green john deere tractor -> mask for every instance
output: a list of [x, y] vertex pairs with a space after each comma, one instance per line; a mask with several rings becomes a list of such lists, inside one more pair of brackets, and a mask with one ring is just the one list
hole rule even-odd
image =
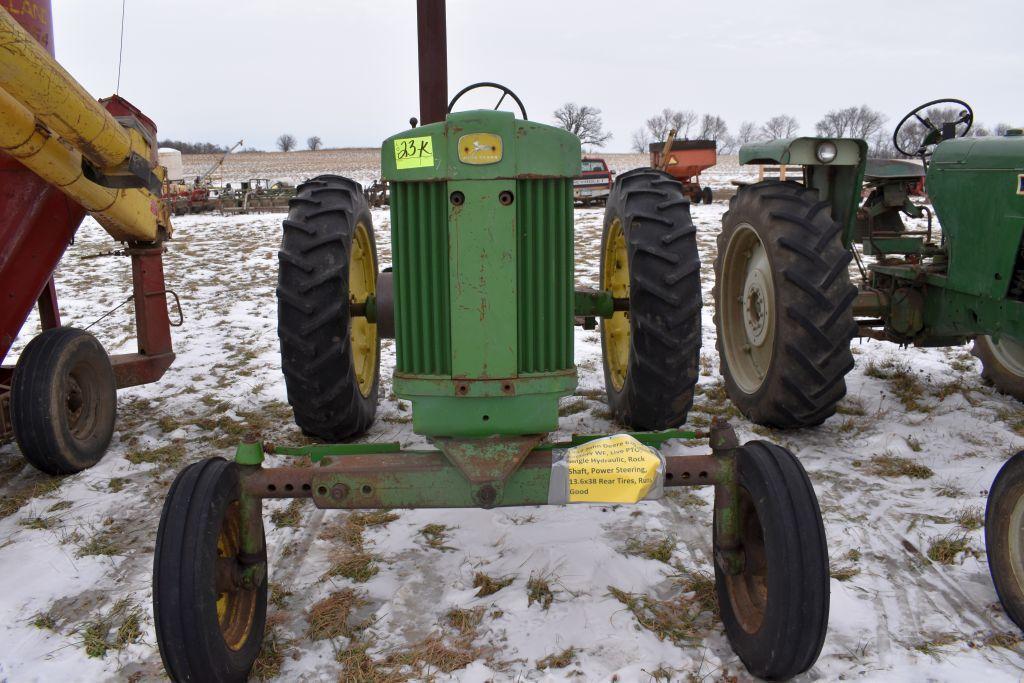
[[[284, 225], [279, 268], [278, 323], [284, 376], [298, 426], [324, 443], [294, 447], [241, 444], [232, 462], [215, 456], [181, 471], [163, 504], [154, 562], [154, 622], [165, 668], [177, 680], [244, 680], [262, 646], [269, 571], [262, 519], [263, 499], [309, 497], [320, 508], [492, 507], [574, 503], [629, 503], [657, 498], [666, 486], [714, 485], [713, 541], [716, 584], [725, 630], [742, 661], [757, 676], [783, 679], [809, 669], [821, 650], [828, 618], [829, 582], [826, 542], [817, 500], [803, 467], [789, 451], [760, 440], [741, 445], [728, 423], [714, 423], [708, 433], [682, 430], [697, 381], [700, 338], [699, 260], [688, 201], [675, 178], [646, 168], [621, 175], [610, 197], [603, 237], [600, 290], [574, 290], [573, 178], [580, 174], [580, 141], [561, 129], [530, 122], [519, 98], [502, 85], [477, 83], [446, 104], [443, 82], [427, 68], [444, 44], [443, 3], [440, 25], [420, 16], [421, 114], [424, 123], [383, 141], [381, 167], [391, 186], [392, 272], [379, 272], [371, 214], [359, 183], [337, 176], [320, 176], [299, 187]], [[544, 440], [558, 425], [558, 400], [575, 391], [574, 323], [592, 328], [600, 318], [607, 390], [612, 412], [623, 425], [642, 431], [612, 436], [575, 436], [559, 444]], [[396, 443], [330, 443], [360, 437], [374, 422], [380, 381], [380, 338], [395, 336], [394, 393], [413, 404], [413, 429], [435, 447], [408, 451]], [[492, 110], [452, 112], [461, 95], [477, 86], [497, 87], [519, 105], [519, 114]], [[660, 451], [670, 439], [709, 439], [707, 455], [675, 455]], [[264, 468], [267, 453], [304, 458], [297, 466]]]
[[[853, 367], [850, 341], [855, 335], [926, 347], [961, 345], [973, 340], [984, 374], [999, 390], [1024, 401], [1024, 136], [1019, 129], [999, 137], [966, 137], [974, 120], [971, 108], [960, 100], [935, 100], [915, 109], [898, 124], [893, 140], [901, 153], [922, 157], [922, 163], [868, 159], [864, 140], [804, 137], [744, 145], [739, 152], [741, 164], [792, 164], [804, 168], [802, 181], [766, 180], [740, 187], [723, 219], [715, 265], [716, 324], [721, 367], [730, 400], [752, 421], [781, 429], [818, 425], [831, 416], [846, 391], [845, 376]], [[933, 233], [931, 210], [911, 202], [911, 194], [923, 179], [942, 229]], [[933, 121], [923, 112], [942, 104], [954, 105], [951, 120]], [[908, 229], [903, 216], [927, 219], [927, 229]], [[858, 285], [851, 284], [849, 272], [853, 259], [861, 276]], [[922, 135], [908, 147], [906, 132], [916, 126]]]

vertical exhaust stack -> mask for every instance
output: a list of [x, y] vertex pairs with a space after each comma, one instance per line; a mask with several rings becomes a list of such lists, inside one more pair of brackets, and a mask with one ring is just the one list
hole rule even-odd
[[420, 125], [443, 121], [447, 112], [447, 64], [446, 41], [446, 15], [445, 0], [417, 0], [417, 23], [420, 107]]

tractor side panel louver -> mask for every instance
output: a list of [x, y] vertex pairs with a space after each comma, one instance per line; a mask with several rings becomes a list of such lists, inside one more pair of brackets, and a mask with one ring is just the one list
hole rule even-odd
[[560, 371], [573, 368], [573, 267], [573, 212], [571, 179], [524, 179], [517, 182], [518, 276], [518, 368], [520, 374]]
[[394, 270], [396, 352], [398, 372], [419, 375], [451, 375], [451, 367], [447, 211], [446, 184], [431, 182], [394, 182], [392, 186], [391, 208], [392, 226], [392, 254]]

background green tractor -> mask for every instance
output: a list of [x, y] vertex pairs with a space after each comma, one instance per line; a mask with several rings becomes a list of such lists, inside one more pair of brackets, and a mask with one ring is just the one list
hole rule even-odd
[[[379, 392], [381, 335], [395, 337], [394, 393], [413, 404], [413, 429], [434, 448], [404, 449], [397, 443], [333, 443], [266, 448], [257, 441], [239, 445], [234, 461], [213, 457], [182, 470], [167, 496], [158, 530], [154, 564], [154, 621], [165, 668], [176, 680], [244, 680], [260, 650], [267, 608], [268, 562], [262, 519], [262, 500], [305, 496], [321, 508], [491, 507], [579, 502], [630, 503], [658, 496], [665, 486], [714, 485], [713, 543], [717, 595], [726, 632], [741, 660], [759, 677], [787, 678], [810, 668], [821, 650], [828, 619], [828, 551], [816, 496], [802, 465], [788, 450], [761, 441], [740, 444], [728, 423], [715, 423], [708, 433], [679, 430], [693, 401], [701, 337], [699, 261], [693, 224], [679, 182], [664, 173], [643, 169], [620, 176], [609, 200], [603, 240], [600, 291], [574, 290], [573, 178], [580, 174], [580, 140], [563, 130], [529, 121], [519, 98], [505, 87], [489, 83], [468, 87], [445, 106], [443, 2], [420, 2], [421, 115], [424, 122], [385, 140], [381, 148], [382, 174], [389, 180], [393, 271], [379, 273], [371, 214], [359, 183], [336, 176], [321, 176], [300, 186], [282, 227], [278, 295], [282, 367], [297, 425], [321, 441], [359, 438], [373, 425]], [[558, 401], [575, 391], [574, 323], [592, 328], [600, 318], [609, 404], [621, 424], [644, 430], [606, 440], [584, 434], [556, 444], [544, 440], [558, 425]], [[464, 92], [479, 86], [496, 87], [518, 104], [520, 117], [499, 110], [451, 111]], [[659, 451], [669, 439], [709, 439], [710, 454], [680, 455]], [[264, 467], [265, 453], [306, 458], [296, 466]]]
[[[974, 353], [982, 360], [984, 376], [1001, 390], [1024, 401], [1024, 137], [1018, 129], [1000, 137], [965, 137], [973, 122], [973, 111], [960, 100], [938, 100], [922, 105], [902, 119], [894, 134], [894, 143], [903, 154], [920, 156], [923, 163], [868, 159], [864, 140], [803, 137], [744, 145], [740, 151], [741, 164], [790, 164], [804, 168], [802, 182], [768, 180], [740, 187], [723, 219], [715, 268], [716, 323], [722, 373], [730, 400], [753, 422], [779, 428], [814, 426], [831, 416], [846, 391], [845, 376], [853, 367], [850, 339], [860, 336], [919, 346], [952, 346], [974, 341]], [[942, 229], [933, 233], [930, 209], [915, 205], [909, 197], [922, 178]], [[944, 121], [932, 121], [924, 111], [942, 104], [952, 104], [957, 112]], [[908, 229], [902, 217], [927, 218], [927, 229]], [[856, 259], [859, 284], [850, 282], [850, 263]]]

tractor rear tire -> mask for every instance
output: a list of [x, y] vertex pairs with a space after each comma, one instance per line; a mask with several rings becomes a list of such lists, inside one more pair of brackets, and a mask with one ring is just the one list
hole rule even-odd
[[28, 343], [15, 366], [12, 379], [10, 413], [15, 438], [25, 459], [36, 468], [50, 475], [73, 474], [95, 465], [102, 457], [110, 444], [116, 421], [116, 381], [109, 357], [97, 339], [86, 331], [69, 327], [47, 329]]
[[702, 204], [709, 205], [713, 203], [713, 193], [710, 187], [705, 186], [701, 192]]
[[353, 180], [326, 174], [302, 184], [290, 202], [279, 256], [278, 303], [278, 331], [281, 347], [282, 368], [296, 423], [305, 434], [328, 441], [338, 441], [361, 435], [372, 425], [376, 413], [379, 383], [380, 338], [376, 325], [351, 315], [350, 304], [376, 290], [377, 258], [371, 217], [361, 186]]
[[852, 309], [858, 290], [849, 281], [848, 265], [852, 257], [841, 241], [841, 226], [831, 217], [828, 202], [819, 200], [817, 191], [791, 181], [768, 180], [739, 188], [724, 216], [715, 263], [715, 321], [721, 372], [730, 401], [752, 422], [779, 429], [817, 426], [835, 413], [836, 405], [846, 394], [845, 376], [854, 366], [850, 343], [857, 330]]
[[[826, 538], [819, 506], [813, 487], [799, 460], [786, 449], [763, 441], [745, 443], [737, 452], [736, 466], [739, 488], [741, 572], [729, 575], [715, 560], [716, 591], [723, 625], [732, 648], [753, 676], [771, 680], [785, 680], [808, 670], [820, 654], [827, 630], [830, 598], [830, 578]], [[718, 541], [716, 532], [714, 543], [718, 558]]]
[[1011, 396], [1020, 401], [1024, 401], [1024, 344], [1014, 339], [1004, 336], [997, 342], [987, 335], [975, 338], [971, 353], [982, 362], [982, 377], [990, 382], [998, 391]]
[[602, 290], [611, 290], [616, 298], [629, 298], [629, 309], [600, 322], [606, 391], [613, 415], [621, 423], [634, 430], [662, 430], [685, 424], [698, 377], [701, 340], [701, 306], [700, 265], [695, 229], [689, 211], [689, 203], [678, 181], [666, 173], [645, 167], [619, 176], [608, 198], [603, 231], [600, 276]]
[[265, 571], [258, 585], [243, 586], [235, 577], [252, 562], [266, 562], [262, 522], [254, 531], [262, 541], [262, 557], [245, 557], [241, 548], [242, 518], [239, 474], [235, 464], [217, 456], [190, 465], [178, 474], [165, 499], [156, 536], [153, 571], [153, 613], [157, 641], [166, 672], [172, 681], [245, 682], [261, 648], [267, 613], [268, 577]]
[[1009, 617], [1020, 629], [1024, 631], [1024, 550], [1020, 543], [1024, 529], [1024, 450], [1017, 453], [1002, 466], [991, 487], [986, 505], [985, 528], [986, 552], [991, 576], [1000, 602]]

